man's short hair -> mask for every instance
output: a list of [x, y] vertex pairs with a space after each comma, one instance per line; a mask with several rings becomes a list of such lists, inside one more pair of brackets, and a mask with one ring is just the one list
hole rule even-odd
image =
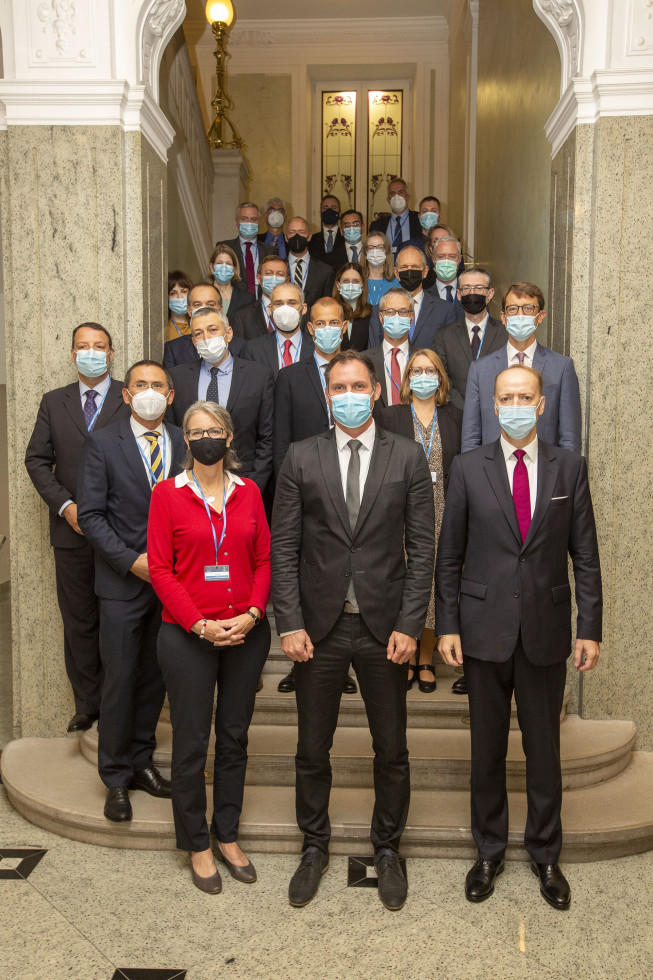
[[442, 207], [439, 199], [433, 195], [428, 195], [422, 199], [419, 203], [419, 207], [420, 211], [426, 201], [434, 201], [438, 206], [438, 210]]
[[143, 366], [152, 366], [158, 368], [163, 371], [167, 383], [170, 390], [173, 390], [174, 387], [172, 378], [167, 369], [158, 361], [150, 359], [143, 359], [136, 362], [129, 367], [126, 373], [123, 383], [123, 388], [128, 388], [130, 383], [133, 372], [136, 368]]
[[433, 252], [441, 245], [445, 243], [453, 242], [455, 245], [459, 254], [462, 255], [462, 249], [461, 244], [458, 238], [452, 235], [438, 239], [433, 245]]
[[254, 208], [257, 210], [259, 221], [260, 221], [261, 212], [259, 207], [256, 203], [249, 201], [245, 201], [240, 203], [239, 203], [236, 209], [235, 214], [236, 219], [240, 218], [239, 217], [240, 211], [244, 208]]
[[535, 376], [538, 386], [540, 396], [543, 396], [543, 376], [538, 370], [526, 365], [514, 364], [498, 373], [495, 378], [494, 387], [494, 396], [496, 396], [497, 384], [500, 377], [508, 371], [521, 370], [529, 372]]
[[279, 262], [283, 263], [286, 269], [286, 274], [289, 275], [289, 271], [288, 262], [284, 259], [278, 255], [273, 254], [269, 254], [262, 258], [259, 264], [257, 269], [257, 273], [261, 274], [266, 264], [270, 263], [272, 261]]
[[406, 181], [400, 176], [396, 176], [388, 181], [388, 189], [390, 184], [397, 183], [402, 183], [406, 191], [408, 191], [408, 185]]
[[103, 326], [95, 322], [84, 322], [75, 327], [72, 333], [72, 339], [71, 348], [74, 349], [76, 333], [83, 328], [87, 328], [102, 332], [106, 335], [109, 345], [109, 349], [112, 350], [113, 346], [112, 338], [108, 330]]
[[320, 304], [327, 303], [335, 304], [339, 309], [341, 319], [344, 319], [344, 311], [343, 306], [339, 299], [335, 297], [324, 296], [319, 298], [312, 304], [310, 312], [310, 321], [313, 322], [315, 315], [314, 311]]
[[277, 289], [281, 287], [285, 287], [292, 286], [296, 290], [299, 297], [301, 305], [305, 305], [305, 297], [304, 290], [299, 287], [297, 283], [291, 280], [287, 282], [281, 283], [274, 287], [270, 296], [272, 300], [272, 296]]
[[338, 197], [334, 194], [330, 193], [325, 193], [322, 197], [320, 201], [320, 208], [324, 202], [328, 199], [332, 199], [336, 201], [338, 205], [338, 209], [342, 208], [341, 207], [341, 203]]
[[226, 331], [230, 325], [227, 317], [223, 312], [212, 307], [204, 306], [196, 309], [192, 312], [191, 319], [193, 322], [197, 319], [211, 315], [217, 316], [223, 324]]
[[353, 349], [339, 352], [327, 365], [325, 371], [325, 384], [328, 391], [331, 371], [337, 364], [355, 361], [363, 364], [368, 372], [373, 391], [378, 381], [374, 366], [370, 358], [365, 354]]
[[267, 200], [264, 205], [263, 210], [264, 213], [268, 211], [268, 209], [273, 208], [277, 208], [283, 211], [285, 215], [286, 209], [285, 202], [281, 199], [277, 197], [274, 197]]
[[352, 214], [356, 215], [359, 219], [362, 225], [364, 222], [363, 216], [361, 212], [355, 209], [348, 209], [340, 215], [340, 222], [342, 222], [345, 217]]
[[473, 273], [485, 276], [487, 280], [487, 284], [488, 288], [491, 288], [492, 284], [491, 276], [489, 272], [483, 268], [478, 266], [472, 266], [459, 273], [458, 280], [459, 284], [463, 276]]
[[502, 298], [502, 310], [505, 310], [507, 296], [512, 292], [518, 299], [529, 298], [536, 298], [541, 312], [545, 307], [545, 299], [542, 290], [536, 285], [532, 283], [524, 281], [520, 281], [509, 286], [506, 290]]
[[387, 305], [387, 298], [391, 296], [401, 296], [403, 302], [407, 303], [409, 308], [414, 312], [414, 300], [411, 294], [402, 287], [395, 287], [390, 289], [380, 298], [379, 305], [379, 311], [384, 312]]

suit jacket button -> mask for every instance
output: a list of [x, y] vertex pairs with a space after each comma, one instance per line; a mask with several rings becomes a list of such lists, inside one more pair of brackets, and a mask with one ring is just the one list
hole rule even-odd
[[348, 577], [352, 574], [351, 573], [350, 571], [345, 571], [345, 576]]
[[513, 597], [517, 599], [520, 598], [520, 594], [519, 592], [515, 592]]
[[523, 563], [525, 560], [525, 558], [520, 556], [519, 561]]

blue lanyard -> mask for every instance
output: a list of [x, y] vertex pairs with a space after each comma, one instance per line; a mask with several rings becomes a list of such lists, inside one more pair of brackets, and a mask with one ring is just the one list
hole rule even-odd
[[[279, 350], [281, 357], [281, 367], [285, 366], [283, 359], [283, 353], [284, 355], [283, 346], [279, 340], [279, 334], [275, 327], [275, 334]], [[295, 355], [293, 359], [293, 364], [296, 363], [300, 353], [302, 340], [301, 330], [300, 332]]]
[[384, 364], [385, 370], [392, 384], [396, 389], [398, 391], [400, 391], [400, 387], [394, 380], [389, 370], [384, 356]]
[[111, 385], [111, 377], [109, 374], [109, 386], [102, 399], [94, 414], [88, 427], [88, 431], [90, 434], [94, 427]]
[[434, 414], [432, 424], [431, 435], [429, 443], [428, 452], [422, 438], [417, 417], [412, 402], [411, 405], [411, 409], [416, 426], [417, 432], [428, 462], [430, 458], [437, 418], [437, 406], [435, 406]]
[[[314, 350], [314, 358], [325, 397], [326, 402], [326, 382], [322, 372], [322, 369], [317, 357], [317, 355]], [[328, 408], [328, 402], [327, 405]]]
[[[158, 483], [157, 479], [153, 471], [149, 460], [143, 451], [137, 437], [136, 441], [139, 451], [150, 475], [152, 488]], [[167, 441], [163, 429], [161, 435], [163, 443], [163, 450], [162, 455], [163, 463], [162, 478], [165, 479], [166, 469], [166, 455]]]
[[172, 318], [169, 318], [169, 323], [173, 323], [172, 324], [176, 330], [179, 338], [183, 336], [178, 326]]
[[483, 341], [487, 326], [487, 320], [486, 318], [485, 325], [482, 335], [480, 338], [479, 348], [476, 355], [475, 360], [479, 359]]
[[208, 504], [201, 488], [195, 476], [194, 472], [191, 471], [195, 484], [202, 498], [212, 531], [215, 549], [215, 565], [218, 566], [218, 552], [222, 545], [225, 536], [227, 523], [226, 506], [226, 501], [227, 483], [223, 473], [224, 488], [223, 486], [223, 502], [222, 515], [223, 525], [219, 543], [218, 544], [216, 533], [211, 516]]

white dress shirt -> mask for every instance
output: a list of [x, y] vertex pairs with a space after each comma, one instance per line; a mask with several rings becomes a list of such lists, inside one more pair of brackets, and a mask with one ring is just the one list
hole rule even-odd
[[136, 420], [132, 414], [130, 418], [130, 424], [138, 446], [142, 452], [143, 463], [149, 483], [152, 485], [152, 478], [149, 465], [150, 457], [150, 441], [145, 438], [145, 434], [150, 434], [158, 430], [160, 437], [158, 442], [164, 467], [163, 479], [166, 479], [172, 464], [172, 445], [170, 437], [164, 424], [160, 424], [156, 430], [148, 429]]
[[421, 287], [416, 294], [412, 296], [414, 305], [414, 317], [409, 334], [411, 338], [414, 334], [418, 321], [424, 296], [424, 291]]
[[480, 331], [478, 335], [482, 345], [483, 340], [489, 317], [489, 314], [486, 313], [484, 320], [477, 324], [476, 324], [465, 317], [465, 323], [468, 333], [470, 344], [471, 345], [474, 336], [473, 331], [474, 327], [478, 327]]
[[[393, 348], [384, 338], [382, 342], [382, 347], [384, 362], [386, 369], [384, 372], [384, 379], [378, 379], [382, 383], [385, 381], [386, 404], [389, 406], [393, 404], [393, 394], [394, 386], [391, 377], [392, 352]], [[401, 373], [402, 379], [405, 370], [409, 355], [409, 335], [406, 335], [405, 340], [398, 346], [399, 352], [397, 359]]]
[[[347, 258], [348, 262], [360, 262], [363, 245], [362, 238], [358, 243], [352, 244], [346, 242], [346, 246]], [[356, 248], [356, 257], [354, 257], [352, 250]]]
[[307, 251], [305, 255], [297, 256], [290, 252], [288, 258], [289, 264], [290, 278], [291, 282], [295, 283], [295, 269], [298, 261], [302, 261], [302, 288], [306, 288], [305, 287], [310, 259], [310, 253]]
[[[532, 442], [523, 448], [525, 453], [523, 460], [528, 474], [531, 511], [531, 519], [534, 512], [537, 493], [537, 472], [538, 440], [536, 435]], [[514, 471], [518, 460], [514, 455], [515, 447], [501, 435], [500, 440], [502, 450], [504, 455], [511, 494], [513, 490]]]
[[[362, 500], [365, 484], [369, 470], [375, 435], [375, 424], [373, 420], [368, 429], [356, 437], [362, 444], [359, 450], [360, 466], [360, 500]], [[337, 425], [335, 427], [336, 443], [338, 451], [338, 458], [344, 497], [346, 502], [346, 494], [347, 476], [351, 453], [348, 443], [353, 437]]]
[[451, 292], [453, 300], [455, 303], [458, 279], [456, 277], [450, 282], [445, 283], [436, 278], [436, 285], [438, 293], [441, 299], [450, 302], [447, 298], [447, 294], [446, 292], [447, 288], [451, 288]]
[[[529, 367], [533, 367], [533, 359], [537, 344], [536, 339], [522, 352], [524, 355], [523, 365]], [[520, 352], [513, 346], [509, 339], [507, 346], [508, 367], [520, 364], [518, 356]]]

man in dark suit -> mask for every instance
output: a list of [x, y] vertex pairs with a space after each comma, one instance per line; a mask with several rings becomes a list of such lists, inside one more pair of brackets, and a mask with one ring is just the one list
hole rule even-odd
[[351, 349], [333, 358], [326, 370], [327, 394], [336, 425], [329, 431], [290, 446], [279, 476], [272, 523], [272, 574], [275, 617], [285, 655], [297, 663], [298, 746], [296, 760], [296, 813], [304, 837], [303, 858], [288, 888], [291, 905], [304, 906], [316, 895], [322, 873], [327, 870], [330, 830], [328, 812], [331, 778], [329, 751], [337, 723], [342, 683], [352, 662], [357, 673], [374, 743], [375, 804], [371, 832], [381, 902], [390, 910], [403, 907], [407, 886], [396, 855], [409, 807], [410, 784], [406, 738], [406, 700], [407, 666], [425, 622], [433, 575], [433, 495], [429, 469], [420, 445], [375, 427], [371, 410], [380, 390], [369, 358]]
[[335, 269], [326, 263], [311, 257], [308, 247], [312, 237], [308, 224], [304, 218], [297, 216], [289, 221], [286, 236], [286, 240], [288, 247], [288, 258], [290, 277], [291, 281], [297, 284], [303, 291], [309, 309], [318, 298], [332, 294], [335, 278]]
[[415, 313], [413, 297], [407, 290], [398, 287], [391, 289], [380, 298], [379, 309], [382, 342], [377, 346], [369, 349], [365, 352], [373, 364], [380, 386], [380, 393], [376, 403], [377, 409], [400, 404], [400, 391], [402, 379], [409, 357], [416, 348], [409, 340], [410, 330], [414, 327]]
[[293, 281], [278, 285], [273, 289], [270, 299], [270, 311], [275, 328], [274, 332], [255, 338], [247, 343], [242, 357], [269, 367], [272, 371], [275, 379], [281, 369], [295, 363], [312, 360], [314, 347], [311, 335], [301, 329], [301, 323], [307, 309], [303, 292]]
[[283, 230], [287, 212], [284, 201], [276, 196], [267, 200], [263, 209], [267, 227], [266, 231], [257, 235], [259, 243], [271, 246], [281, 259], [286, 259], [286, 245]]
[[140, 789], [154, 796], [170, 798], [170, 785], [152, 764], [156, 727], [166, 692], [157, 661], [156, 646], [162, 607], [149, 581], [147, 550], [147, 527], [152, 486], [180, 472], [186, 448], [181, 430], [163, 423], [165, 409], [174, 397], [169, 374], [156, 361], [139, 361], [127, 371], [123, 391], [124, 404], [131, 406], [131, 417], [91, 434], [86, 441], [80, 470], [78, 520], [95, 553], [95, 590], [100, 600], [100, 650], [104, 671], [98, 751], [98, 772], [107, 789], [104, 816], [111, 821], [125, 821], [133, 818], [128, 789]]
[[581, 414], [579, 386], [572, 359], [538, 344], [535, 332], [546, 316], [543, 292], [535, 284], [520, 281], [508, 287], [502, 301], [501, 320], [509, 335], [507, 346], [474, 362], [469, 369], [464, 409], [462, 437], [462, 453], [499, 437], [499, 423], [493, 408], [493, 390], [496, 376], [511, 365], [520, 363], [538, 370], [543, 376], [546, 407], [538, 427], [539, 436], [546, 442], [579, 453], [581, 448]]
[[465, 664], [471, 720], [471, 824], [479, 856], [466, 878], [466, 898], [479, 903], [492, 894], [496, 877], [503, 871], [508, 834], [508, 806], [505, 771], [512, 696], [514, 691], [526, 760], [528, 813], [524, 841], [544, 898], [556, 909], [568, 909], [571, 890], [558, 864], [562, 838], [561, 817], [560, 720], [566, 677], [566, 662], [571, 650], [571, 591], [568, 576], [568, 557], [573, 563], [577, 617], [574, 665], [578, 671], [590, 671], [598, 661], [602, 612], [600, 562], [586, 464], [582, 456], [539, 441], [537, 420], [545, 410], [542, 376], [536, 370], [516, 366], [500, 372], [495, 381], [494, 404], [500, 426], [500, 438], [453, 460], [439, 541], [435, 581], [436, 632], [441, 635], [439, 649], [445, 664]]
[[50, 540], [54, 553], [57, 594], [64, 630], [64, 662], [74, 695], [75, 713], [68, 725], [69, 734], [88, 730], [99, 715], [102, 671], [99, 647], [99, 616], [98, 601], [94, 591], [94, 560], [92, 548], [79, 526], [77, 518], [77, 494], [78, 476], [83, 447], [89, 432], [102, 428], [130, 414], [122, 399], [122, 383], [111, 378], [110, 371], [114, 350], [110, 333], [98, 323], [84, 323], [73, 330], [71, 356], [78, 373], [78, 381], [43, 395], [34, 429], [26, 451], [25, 464], [32, 482], [49, 509]]
[[345, 240], [339, 226], [341, 207], [339, 199], [334, 195], [327, 194], [323, 196], [320, 205], [321, 231], [312, 235], [309, 242], [309, 252], [312, 257], [331, 266], [335, 271], [347, 261], [345, 244]]
[[272, 255], [264, 258], [259, 265], [257, 273], [257, 282], [259, 286], [260, 298], [256, 303], [252, 303], [230, 315], [229, 319], [235, 338], [241, 338], [248, 341], [274, 331], [270, 305], [270, 296], [272, 291], [276, 286], [289, 281], [288, 264], [278, 256]]
[[227, 409], [232, 416], [234, 427], [234, 448], [241, 463], [240, 474], [254, 480], [263, 493], [272, 471], [274, 385], [270, 368], [231, 355], [232, 330], [223, 314], [211, 309], [201, 309], [195, 313], [191, 325], [191, 337], [199, 356], [197, 361], [177, 367], [171, 373], [175, 397], [166, 414], [174, 424], [181, 427], [186, 410], [197, 400], [213, 401]]
[[392, 213], [378, 218], [371, 223], [369, 229], [370, 233], [375, 231], [382, 232], [390, 241], [394, 255], [409, 244], [420, 246], [422, 231], [417, 212], [408, 209], [409, 193], [407, 184], [403, 179], [398, 177], [390, 181], [387, 192], [387, 198]]
[[462, 260], [462, 250], [460, 242], [455, 236], [445, 236], [435, 241], [432, 247], [432, 253], [435, 276], [435, 283], [431, 288], [436, 292], [440, 299], [454, 306], [456, 321], [464, 316], [464, 310], [457, 296], [458, 278]]
[[[428, 272], [424, 253], [414, 245], [402, 249], [396, 259], [395, 272], [401, 285], [412, 296], [415, 309], [415, 317], [411, 326], [410, 341], [413, 348], [433, 347], [435, 332], [445, 324], [455, 322], [456, 316], [454, 307], [439, 298], [434, 290], [424, 290], [423, 285]], [[375, 307], [370, 321], [369, 336], [369, 347], [375, 347], [381, 343], [382, 328], [379, 315], [379, 309]]]
[[[164, 369], [169, 370], [182, 364], [197, 362], [199, 358], [190, 334], [175, 338], [164, 345], [163, 362]], [[217, 288], [212, 282], [203, 281], [192, 287], [188, 295], [188, 314], [192, 322], [193, 315], [199, 308], [210, 308], [222, 312], [222, 302], [220, 294]], [[240, 355], [245, 346], [244, 338], [240, 336], [235, 338], [232, 347], [232, 352], [236, 357]], [[256, 304], [250, 303], [237, 312], [244, 312], [250, 308], [254, 308]]]
[[490, 316], [488, 306], [494, 294], [489, 273], [479, 267], [472, 267], [459, 275], [457, 297], [464, 310], [464, 317], [454, 323], [448, 324], [436, 331], [433, 346], [435, 351], [441, 359], [450, 382], [451, 402], [462, 410], [464, 406], [468, 372], [472, 363], [480, 358], [506, 347], [508, 340], [508, 335], [501, 321]]
[[250, 293], [257, 299], [256, 276], [256, 270], [263, 257], [270, 254], [275, 254], [274, 246], [258, 241], [258, 228], [261, 216], [260, 209], [254, 202], [241, 202], [236, 209], [235, 222], [239, 232], [238, 237], [220, 243], [230, 246], [234, 251], [239, 260], [241, 271]]

